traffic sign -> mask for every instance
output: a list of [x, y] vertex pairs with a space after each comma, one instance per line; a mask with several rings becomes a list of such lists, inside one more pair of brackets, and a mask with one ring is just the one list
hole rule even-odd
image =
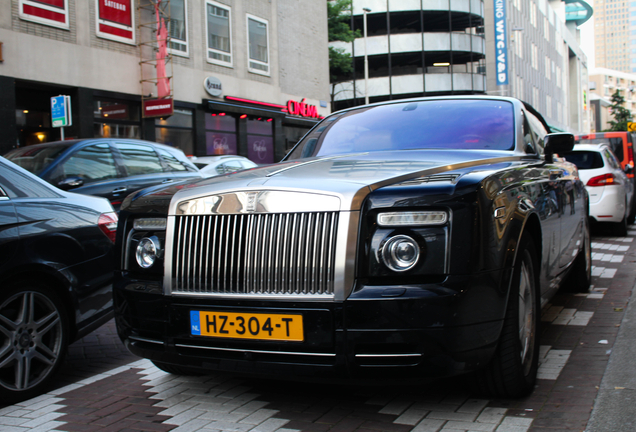
[[628, 121], [627, 126], [628, 131], [632, 132], [636, 132], [636, 122], [629, 122]]
[[52, 127], [63, 127], [72, 125], [72, 117], [70, 113], [70, 96], [64, 95], [59, 95], [61, 96], [51, 97], [51, 109]]

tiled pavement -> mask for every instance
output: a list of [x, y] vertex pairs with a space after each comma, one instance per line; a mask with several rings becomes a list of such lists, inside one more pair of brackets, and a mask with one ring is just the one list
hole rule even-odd
[[544, 308], [538, 385], [531, 396], [516, 400], [486, 400], [473, 397], [462, 380], [442, 380], [425, 385], [404, 387], [350, 387], [248, 379], [219, 374], [201, 378], [172, 376], [156, 369], [149, 361], [137, 359], [128, 353], [116, 337], [112, 321], [89, 336], [71, 346], [68, 359], [53, 387], [46, 395], [15, 405], [0, 408], [0, 430], [4, 432], [49, 431], [250, 431], [254, 432], [329, 431], [453, 432], [457, 431], [534, 432], [583, 431], [586, 427], [611, 351], [636, 279], [633, 264], [636, 260], [636, 230], [630, 230], [629, 237], [595, 237], [593, 244], [593, 288], [586, 294], [559, 294]]

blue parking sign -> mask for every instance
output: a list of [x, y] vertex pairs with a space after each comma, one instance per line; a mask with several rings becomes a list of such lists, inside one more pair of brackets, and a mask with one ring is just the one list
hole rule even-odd
[[59, 95], [61, 96], [51, 97], [51, 109], [52, 127], [62, 127], [71, 125], [70, 116], [70, 96]]

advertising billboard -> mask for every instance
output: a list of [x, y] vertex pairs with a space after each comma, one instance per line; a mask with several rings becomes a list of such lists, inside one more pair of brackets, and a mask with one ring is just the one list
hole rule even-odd
[[131, 44], [135, 44], [134, 13], [134, 0], [96, 0], [96, 12], [97, 16], [96, 23], [97, 26], [96, 31], [98, 37], [109, 39], [120, 42]]
[[495, 39], [495, 53], [496, 75], [496, 81], [497, 85], [509, 85], [508, 70], [508, 43], [506, 19], [506, 4], [505, 0], [495, 0], [494, 5]]

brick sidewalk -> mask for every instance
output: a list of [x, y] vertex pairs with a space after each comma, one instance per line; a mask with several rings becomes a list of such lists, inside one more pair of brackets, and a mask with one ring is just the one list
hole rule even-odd
[[3, 432], [88, 431], [247, 431], [258, 432], [327, 431], [334, 432], [357, 431], [434, 432], [481, 431], [504, 432], [549, 432], [585, 430], [621, 321], [636, 279], [636, 242], [632, 242], [636, 231], [631, 231], [627, 238], [595, 238], [593, 244], [593, 287], [589, 294], [558, 294], [544, 310], [538, 387], [529, 397], [517, 400], [490, 400], [474, 398], [461, 379], [443, 380], [424, 385], [404, 387], [350, 387], [240, 378], [225, 374], [216, 374], [205, 377], [181, 377], [167, 374], [155, 368], [149, 361], [137, 359], [127, 352], [117, 337], [112, 321], [89, 336], [71, 346], [68, 359], [50, 392], [36, 399], [0, 409], [0, 428]]

